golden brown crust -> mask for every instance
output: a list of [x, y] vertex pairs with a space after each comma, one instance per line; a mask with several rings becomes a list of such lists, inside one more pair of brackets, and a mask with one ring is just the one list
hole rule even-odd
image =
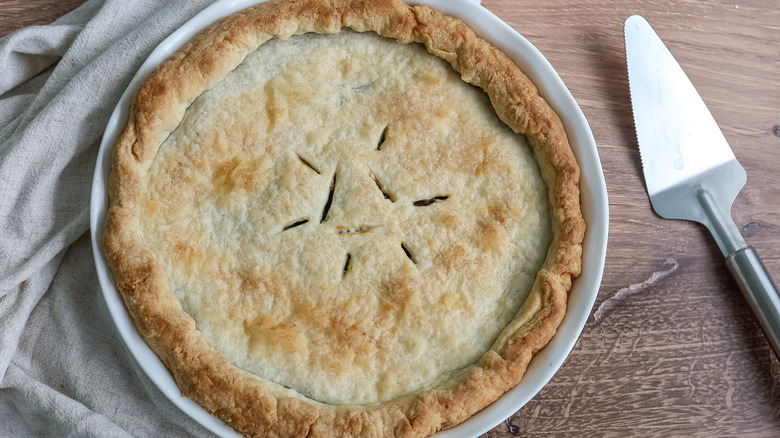
[[[479, 38], [463, 23], [424, 6], [410, 7], [397, 0], [293, 0], [264, 3], [233, 15], [208, 28], [151, 73], [132, 101], [129, 121], [115, 148], [109, 187], [110, 204], [103, 244], [113, 276], [140, 333], [171, 371], [182, 392], [247, 436], [424, 436], [458, 424], [487, 405], [520, 381], [533, 354], [548, 344], [564, 316], [572, 278], [580, 274], [581, 248], [585, 227], [579, 208], [579, 170], [558, 116], [539, 95], [535, 87], [503, 53]], [[372, 31], [400, 42], [422, 42], [429, 52], [448, 61], [464, 80], [486, 91], [499, 117], [516, 132], [528, 136], [549, 187], [552, 207], [554, 236], [547, 263], [539, 273], [525, 307], [539, 304], [535, 311], [520, 312], [478, 364], [449, 389], [435, 389], [374, 407], [330, 406], [294, 397], [276, 397], [262, 381], [244, 375], [213, 349], [195, 328], [195, 324], [169, 290], [166, 276], [152, 254], [137, 239], [132, 230], [140, 198], [139, 171], [156, 153], [162, 137], [177, 126], [189, 102], [218, 82], [259, 45], [272, 38], [284, 38], [303, 32], [336, 33], [344, 26], [359, 31]]]

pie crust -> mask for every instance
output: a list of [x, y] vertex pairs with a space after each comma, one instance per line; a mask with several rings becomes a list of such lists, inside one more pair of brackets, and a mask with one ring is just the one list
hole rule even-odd
[[263, 3], [232, 15], [207, 28], [151, 73], [132, 100], [129, 120], [113, 151], [103, 248], [118, 288], [140, 334], [169, 369], [183, 393], [247, 436], [425, 436], [460, 423], [519, 383], [532, 356], [552, 338], [564, 315], [572, 279], [580, 273], [584, 225], [579, 204], [579, 170], [560, 120], [521, 71], [502, 52], [479, 38], [462, 22], [425, 6], [409, 7], [399, 0], [291, 0]]

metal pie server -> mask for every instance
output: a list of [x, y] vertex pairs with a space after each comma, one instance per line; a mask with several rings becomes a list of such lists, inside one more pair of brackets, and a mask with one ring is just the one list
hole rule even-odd
[[625, 38], [629, 84], [635, 125], [647, 190], [654, 210], [663, 218], [692, 220], [701, 223], [709, 229], [726, 258], [726, 265], [738, 283], [774, 352], [780, 359], [780, 294], [754, 248], [746, 243], [730, 214], [732, 203], [747, 180], [745, 171], [736, 159], [727, 142], [705, 104], [678, 63], [645, 19], [635, 15], [625, 21]]

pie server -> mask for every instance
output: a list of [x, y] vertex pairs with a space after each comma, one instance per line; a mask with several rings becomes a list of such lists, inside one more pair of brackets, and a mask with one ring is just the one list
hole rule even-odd
[[775, 354], [780, 358], [780, 299], [777, 288], [754, 248], [746, 243], [730, 215], [732, 203], [747, 180], [745, 171], [736, 159], [727, 142], [705, 104], [678, 63], [645, 19], [635, 15], [625, 21], [625, 39], [630, 92], [637, 137], [648, 194], [654, 210], [661, 216], [668, 219], [683, 219], [699, 222], [708, 228], [726, 258], [726, 264], [747, 300]]

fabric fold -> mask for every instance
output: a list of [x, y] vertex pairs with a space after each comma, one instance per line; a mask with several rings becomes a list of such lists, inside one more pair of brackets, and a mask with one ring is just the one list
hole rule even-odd
[[9, 66], [4, 71], [4, 75], [0, 76], [0, 96], [12, 90], [54, 64], [63, 56], [84, 26], [76, 24], [64, 25], [53, 25], [47, 26], [35, 26], [22, 29], [11, 35], [0, 39], [0, 65]]

